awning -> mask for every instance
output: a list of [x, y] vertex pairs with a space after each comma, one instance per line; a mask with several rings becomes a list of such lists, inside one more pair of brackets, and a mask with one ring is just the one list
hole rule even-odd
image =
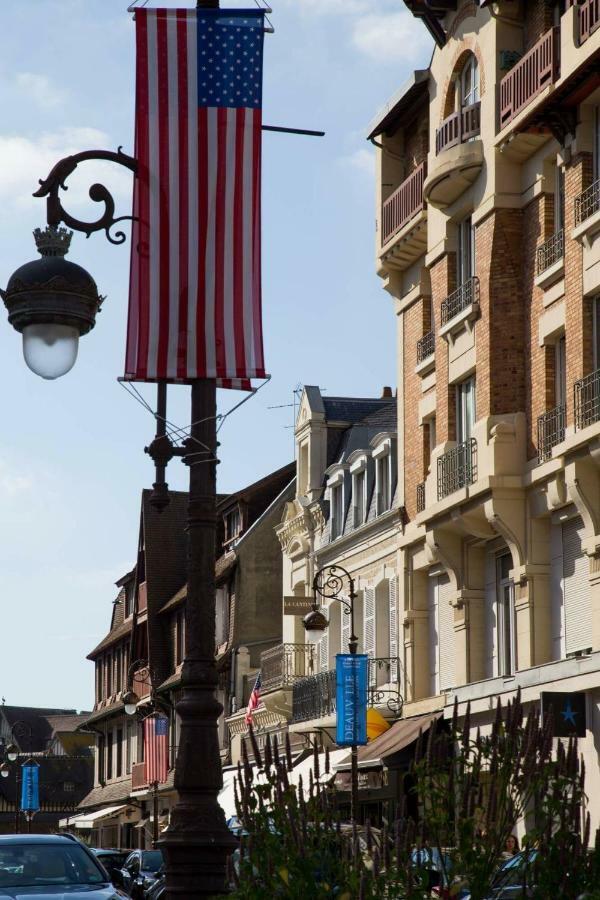
[[143, 818], [133, 826], [136, 829], [140, 829], [145, 828], [146, 825], [150, 822], [150, 818]]
[[404, 749], [417, 740], [420, 732], [425, 732], [431, 727], [432, 723], [442, 717], [442, 711], [398, 720], [389, 730], [368, 744], [358, 749], [358, 755], [359, 765], [368, 761], [375, 763]]
[[[310, 782], [310, 772], [312, 771], [314, 781], [314, 754], [311, 754], [292, 768], [292, 772], [288, 775], [290, 783], [298, 787], [301, 776], [302, 780], [303, 791], [305, 798], [309, 798]], [[319, 753], [319, 784], [323, 785], [327, 784], [334, 778], [336, 766], [344, 759], [348, 756], [348, 748], [331, 751], [329, 754], [330, 768], [329, 773], [325, 774], [325, 753]]]
[[77, 827], [77, 823], [82, 820], [88, 818], [87, 814], [79, 814], [71, 816], [64, 818], [59, 820], [59, 828]]
[[227, 820], [236, 814], [235, 802], [234, 783], [237, 776], [237, 768], [223, 771], [223, 787], [218, 796], [218, 802], [224, 811], [226, 820]]
[[77, 817], [77, 820], [74, 819], [69, 822], [76, 828], [80, 830], [85, 830], [93, 828], [96, 824], [115, 815], [122, 810], [127, 809], [127, 804], [122, 804], [117, 806], [109, 807], [87, 814]]

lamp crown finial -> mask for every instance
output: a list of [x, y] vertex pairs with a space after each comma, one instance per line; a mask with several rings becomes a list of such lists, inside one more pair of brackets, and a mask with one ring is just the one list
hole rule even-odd
[[65, 228], [54, 225], [47, 225], [45, 229], [36, 228], [33, 233], [38, 251], [43, 257], [58, 256], [65, 256], [69, 250], [73, 232]]

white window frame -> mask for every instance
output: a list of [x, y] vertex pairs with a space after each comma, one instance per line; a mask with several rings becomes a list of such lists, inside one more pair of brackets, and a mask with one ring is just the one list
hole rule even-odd
[[470, 53], [460, 74], [459, 81], [459, 108], [462, 109], [480, 101], [480, 75], [477, 57], [472, 53]]
[[475, 275], [475, 228], [473, 224], [471, 214], [457, 223], [457, 282], [459, 286], [463, 284]]
[[359, 527], [365, 523], [367, 515], [366, 494], [366, 488], [367, 478], [366, 467], [363, 467], [352, 474], [353, 521], [354, 527]]
[[330, 538], [332, 541], [343, 535], [344, 523], [344, 478], [343, 471], [339, 470], [336, 474], [331, 477], [328, 482], [328, 487], [330, 503]]
[[461, 444], [470, 439], [472, 435], [473, 427], [476, 421], [476, 382], [475, 375], [471, 375], [466, 379], [460, 382], [455, 385], [456, 397], [456, 435], [457, 443]]
[[499, 677], [512, 677], [516, 671], [516, 635], [514, 605], [514, 583], [510, 575], [502, 577], [502, 561], [508, 558], [510, 567], [512, 567], [512, 560], [509, 553], [502, 553], [496, 557], [496, 635], [497, 651], [496, 656]]

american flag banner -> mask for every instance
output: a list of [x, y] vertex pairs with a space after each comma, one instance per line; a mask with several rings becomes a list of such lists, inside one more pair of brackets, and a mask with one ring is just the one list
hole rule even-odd
[[221, 387], [250, 389], [251, 378], [264, 378], [261, 297], [261, 171], [264, 10], [177, 9], [139, 9], [135, 12], [137, 56], [136, 91], [136, 156], [139, 168], [135, 179], [125, 380], [185, 382], [198, 378], [214, 378]]
[[167, 781], [168, 773], [169, 743], [169, 720], [165, 717], [150, 716], [144, 720], [144, 743], [145, 779], [148, 784], [163, 783]]
[[246, 724], [250, 725], [253, 721], [253, 713], [258, 707], [260, 703], [261, 677], [260, 671], [257, 676], [256, 680], [249, 699], [246, 712], [245, 719]]

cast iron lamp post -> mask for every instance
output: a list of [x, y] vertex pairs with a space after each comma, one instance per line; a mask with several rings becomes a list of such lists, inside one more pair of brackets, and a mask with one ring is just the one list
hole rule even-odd
[[[348, 643], [349, 654], [357, 654], [358, 640], [355, 632], [354, 603], [356, 599], [355, 581], [347, 570], [337, 565], [331, 565], [322, 568], [316, 572], [312, 583], [314, 598], [312, 610], [304, 618], [303, 622], [309, 642], [316, 643], [329, 625], [329, 620], [319, 607], [317, 596], [329, 600], [333, 600], [342, 604], [344, 614], [350, 616], [350, 635]], [[358, 747], [354, 744], [351, 748], [351, 821], [356, 823], [358, 811]], [[348, 600], [341, 596], [346, 581], [348, 589], [347, 594]]]
[[[180, 727], [174, 783], [178, 798], [169, 826], [159, 843], [165, 854], [167, 897], [184, 900], [226, 892], [226, 860], [236, 845], [217, 799], [222, 783], [217, 724], [222, 708], [216, 698], [217, 676], [214, 659], [216, 488], [216, 382], [212, 379], [196, 379], [191, 384], [191, 430], [183, 447], [174, 447], [166, 434], [166, 383], [158, 385], [157, 436], [148, 449], [157, 469], [152, 499], [159, 510], [168, 503], [168, 486], [164, 479], [166, 464], [177, 454], [189, 468], [187, 599], [185, 607], [185, 656], [181, 674], [181, 697], [176, 706]], [[102, 230], [113, 244], [124, 243], [125, 234], [112, 228], [128, 216], [116, 218], [114, 200], [104, 185], [91, 185], [90, 199], [105, 204], [102, 216], [94, 222], [83, 222], [72, 217], [63, 207], [58, 193], [79, 163], [95, 158], [110, 161], [137, 172], [137, 161], [118, 150], [117, 154], [109, 151], [87, 151], [59, 161], [34, 196], [47, 197], [47, 231], [35, 233], [42, 259], [16, 270], [2, 294], [12, 325], [23, 334], [26, 363], [44, 378], [54, 378], [68, 371], [76, 360], [78, 339], [92, 328], [103, 298], [99, 295], [94, 279], [83, 269], [65, 260], [71, 235], [60, 224], [87, 235]], [[218, 0], [197, 0], [197, 7], [218, 7]]]

